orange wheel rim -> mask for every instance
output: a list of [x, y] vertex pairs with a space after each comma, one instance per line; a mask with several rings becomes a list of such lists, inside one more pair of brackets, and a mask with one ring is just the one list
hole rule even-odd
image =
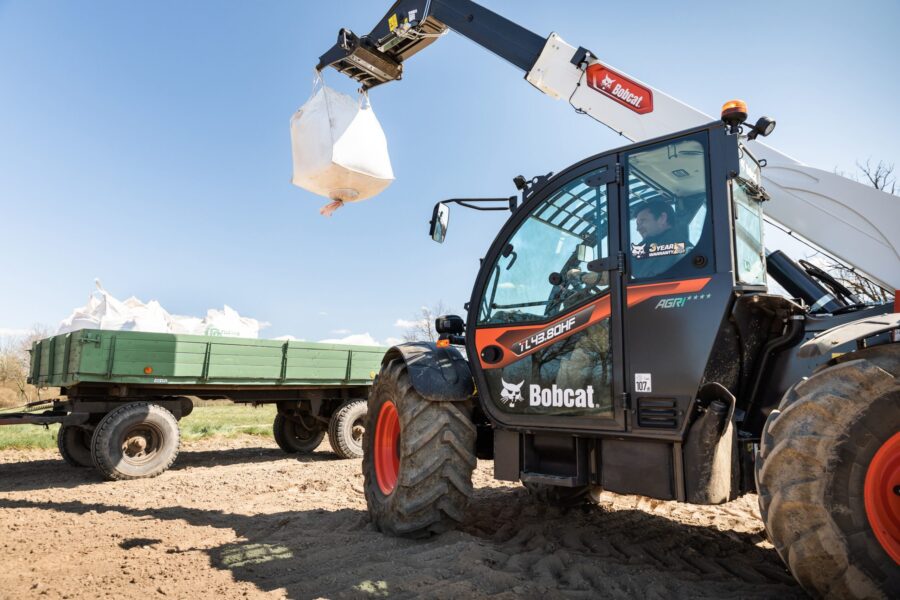
[[400, 458], [399, 454], [400, 424], [397, 410], [393, 402], [389, 401], [382, 405], [377, 419], [374, 443], [374, 461], [377, 483], [383, 494], [388, 495], [395, 489], [398, 479]]
[[885, 442], [875, 454], [867, 469], [864, 490], [864, 499], [868, 521], [878, 541], [891, 558], [900, 566], [900, 433], [896, 433]]

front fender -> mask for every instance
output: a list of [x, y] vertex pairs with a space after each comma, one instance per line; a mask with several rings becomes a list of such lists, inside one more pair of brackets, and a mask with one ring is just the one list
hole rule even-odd
[[831, 328], [819, 334], [802, 344], [797, 354], [802, 358], [807, 358], [825, 355], [833, 349], [849, 342], [863, 339], [889, 331], [900, 327], [900, 313], [893, 313], [860, 319]]
[[407, 367], [411, 385], [425, 399], [434, 402], [455, 402], [468, 400], [475, 394], [475, 387], [468, 362], [456, 347], [438, 347], [434, 342], [410, 342], [390, 348], [383, 358], [383, 366], [396, 359], [402, 359]]

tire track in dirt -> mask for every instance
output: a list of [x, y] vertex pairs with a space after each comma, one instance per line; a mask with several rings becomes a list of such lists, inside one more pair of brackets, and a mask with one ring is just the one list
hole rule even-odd
[[765, 542], [752, 496], [718, 507], [702, 507], [603, 494], [598, 505], [564, 511], [535, 503], [522, 487], [492, 480], [492, 463], [481, 461], [475, 473], [476, 492], [462, 530], [420, 541], [391, 538], [374, 531], [365, 510], [359, 461], [340, 461], [324, 448], [300, 460], [284, 456], [268, 441], [250, 437], [233, 440], [209, 440], [187, 445], [174, 469], [153, 480], [104, 483], [93, 471], [69, 468], [51, 452], [0, 452], [0, 548], [5, 568], [0, 571], [0, 598], [188, 597], [393, 598], [519, 598], [780, 598], [803, 597], [770, 545]]

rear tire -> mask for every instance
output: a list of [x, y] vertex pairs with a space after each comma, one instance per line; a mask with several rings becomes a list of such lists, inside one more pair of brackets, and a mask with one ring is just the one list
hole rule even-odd
[[475, 450], [476, 429], [471, 420], [471, 407], [466, 403], [427, 401], [410, 385], [406, 364], [399, 360], [394, 360], [384, 367], [374, 383], [369, 397], [363, 460], [364, 486], [369, 513], [377, 529], [388, 534], [409, 537], [423, 537], [451, 529], [461, 522], [472, 491], [472, 471], [476, 465]]
[[363, 439], [365, 431], [365, 422], [368, 403], [364, 400], [350, 400], [341, 405], [332, 416], [329, 422], [328, 435], [329, 442], [335, 454], [344, 459], [357, 459], [363, 457]]
[[57, 443], [59, 451], [63, 459], [71, 466], [81, 468], [94, 466], [91, 454], [91, 449], [92, 431], [80, 427], [61, 425], [57, 435]]
[[273, 425], [273, 434], [276, 442], [283, 451], [291, 454], [296, 453], [305, 454], [314, 451], [321, 443], [325, 436], [325, 432], [320, 423], [311, 417], [305, 417], [305, 422], [310, 422], [305, 426], [296, 420], [304, 417], [297, 417], [291, 418], [286, 415], [279, 413], [275, 418]]
[[526, 488], [533, 499], [541, 503], [563, 508], [571, 508], [590, 503], [591, 499], [591, 486], [565, 487], [551, 485], [523, 482], [524, 487]]
[[107, 480], [124, 480], [155, 477], [167, 470], [177, 457], [180, 443], [180, 434], [177, 421], [171, 412], [158, 405], [140, 402], [123, 405], [104, 416], [95, 430], [92, 440], [92, 457], [94, 465]]
[[[900, 345], [891, 344], [853, 353], [792, 387], [766, 421], [756, 462], [756, 475], [761, 514], [772, 543], [801, 585], [813, 596], [835, 598], [855, 598], [900, 597], [900, 568], [873, 530], [864, 491], [868, 491], [867, 472], [872, 471], [873, 457], [896, 436], [900, 419]], [[897, 506], [894, 494], [889, 494], [895, 511]], [[900, 514], [894, 511], [895, 524], [900, 522]]]

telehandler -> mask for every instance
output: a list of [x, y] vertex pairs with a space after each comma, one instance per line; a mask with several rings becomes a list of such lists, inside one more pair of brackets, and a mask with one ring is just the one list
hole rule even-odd
[[[587, 158], [558, 173], [515, 181], [522, 197], [446, 200], [435, 205], [430, 234], [439, 243], [447, 233], [450, 204], [512, 211], [484, 257], [463, 318], [449, 315], [436, 320], [439, 342], [402, 344], [388, 350], [369, 398], [363, 465], [368, 509], [377, 528], [392, 535], [426, 536], [459, 524], [472, 491], [471, 475], [478, 458], [493, 459], [496, 479], [522, 482], [538, 499], [559, 504], [583, 503], [595, 489], [700, 504], [718, 504], [755, 491], [769, 538], [797, 580], [811, 595], [831, 597], [900, 597], [900, 308], [866, 302], [819, 268], [763, 246], [764, 214], [891, 291], [900, 287], [900, 201], [884, 193], [804, 165], [758, 142], [776, 123], [765, 116], [749, 126], [744, 102], [728, 102], [717, 121], [608, 65], [586, 48], [569, 46], [556, 34], [543, 38], [468, 0], [399, 0], [367, 36], [341, 29], [337, 43], [319, 59], [318, 70], [331, 66], [369, 88], [401, 78], [407, 59], [452, 29], [523, 70], [529, 83], [636, 142]], [[779, 283], [788, 295], [769, 293], [769, 278]]]

